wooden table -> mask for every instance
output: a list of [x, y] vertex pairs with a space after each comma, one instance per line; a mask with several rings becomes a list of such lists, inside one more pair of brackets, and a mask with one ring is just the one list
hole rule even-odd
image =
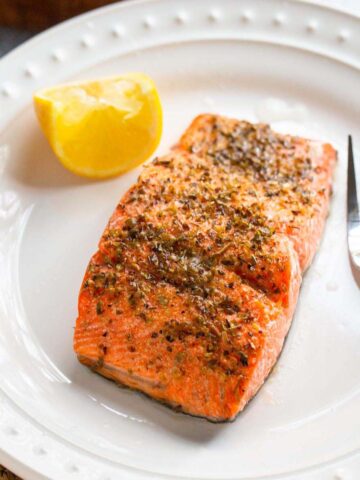
[[115, 2], [118, 0], [48, 0], [44, 1], [34, 0], [0, 0], [0, 25], [33, 30], [39, 30], [47, 28], [50, 26], [89, 10]]
[[0, 465], [0, 480], [21, 480], [21, 479]]

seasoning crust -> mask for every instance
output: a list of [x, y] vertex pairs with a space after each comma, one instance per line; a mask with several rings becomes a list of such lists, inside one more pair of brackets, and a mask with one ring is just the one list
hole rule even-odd
[[215, 421], [231, 420], [242, 410], [264, 381], [279, 355], [295, 309], [302, 273], [310, 264], [320, 238], [328, 208], [336, 151], [329, 145], [276, 133], [267, 126], [205, 114], [196, 118], [170, 153], [146, 165], [136, 184], [128, 191], [117, 206], [101, 238], [98, 250], [89, 263], [79, 295], [79, 309], [74, 338], [74, 349], [80, 361], [103, 375], [147, 394], [180, 410]]

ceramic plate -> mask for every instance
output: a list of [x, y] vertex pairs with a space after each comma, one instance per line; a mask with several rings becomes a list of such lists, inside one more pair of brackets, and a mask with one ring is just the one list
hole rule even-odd
[[[0, 461], [28, 480], [43, 478], [93, 480], [197, 479], [359, 479], [360, 411], [360, 294], [347, 258], [345, 220], [346, 146], [347, 134], [352, 133], [356, 147], [360, 147], [360, 20], [346, 13], [297, 1], [255, 0], [251, 1], [226, 0], [148, 0], [115, 5], [75, 19], [36, 37], [0, 61]], [[140, 173], [138, 169], [111, 181], [91, 182], [74, 176], [59, 165], [38, 127], [31, 103], [32, 92], [40, 87], [74, 79], [86, 79], [129, 71], [144, 71], [156, 80], [164, 107], [164, 132], [158, 154], [166, 151], [196, 114], [208, 111], [246, 119], [270, 122], [274, 129], [329, 141], [340, 151], [330, 215], [320, 249], [305, 278], [293, 324], [281, 358], [261, 391], [234, 423], [217, 425], [176, 413], [136, 393], [120, 389], [79, 364], [72, 351], [73, 328], [77, 312], [77, 294], [87, 262], [117, 201]]]

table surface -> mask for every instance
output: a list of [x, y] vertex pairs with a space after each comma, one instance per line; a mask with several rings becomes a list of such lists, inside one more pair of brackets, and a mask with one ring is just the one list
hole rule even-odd
[[4, 467], [0, 465], [0, 480], [22, 480], [14, 474], [12, 473]]
[[[0, 26], [0, 57], [11, 51], [14, 48], [27, 40], [37, 34], [34, 32], [26, 31]], [[360, 0], [312, 0], [312, 3], [317, 3], [322, 5], [326, 5], [348, 11], [359, 16], [360, 16]], [[21, 480], [21, 479], [0, 465], [0, 480]]]

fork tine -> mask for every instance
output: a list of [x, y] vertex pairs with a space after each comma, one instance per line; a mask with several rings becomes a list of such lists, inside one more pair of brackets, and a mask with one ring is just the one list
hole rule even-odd
[[350, 134], [348, 137], [348, 169], [347, 192], [347, 211], [348, 219], [354, 219], [359, 217], [359, 212], [357, 195], [356, 184], [355, 168], [354, 163], [354, 157], [353, 153], [352, 138]]

